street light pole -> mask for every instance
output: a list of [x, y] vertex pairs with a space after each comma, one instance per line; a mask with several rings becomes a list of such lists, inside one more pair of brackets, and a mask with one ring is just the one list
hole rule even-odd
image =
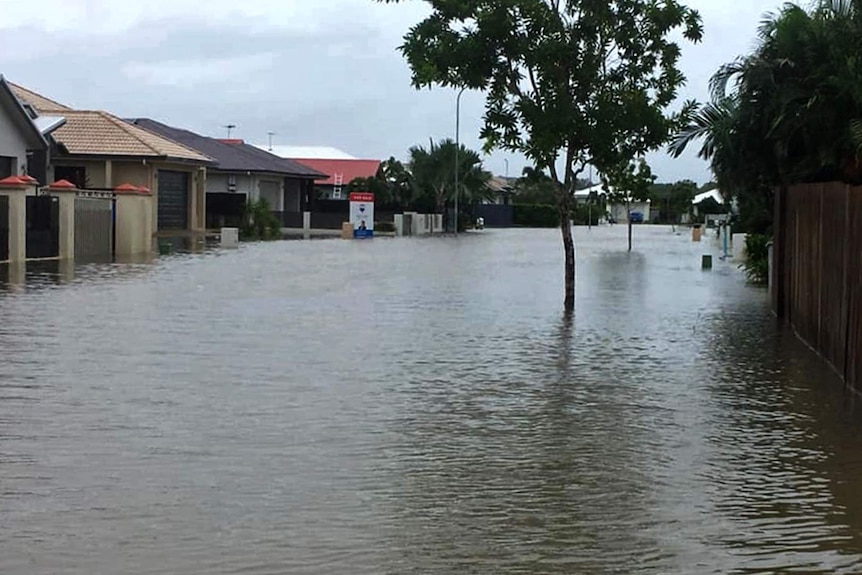
[[455, 141], [456, 145], [455, 152], [455, 199], [454, 203], [455, 207], [454, 226], [455, 235], [458, 236], [459, 212], [459, 174], [460, 166], [459, 162], [460, 144], [460, 105], [461, 97], [466, 88], [461, 88], [456, 99], [456, 120]]

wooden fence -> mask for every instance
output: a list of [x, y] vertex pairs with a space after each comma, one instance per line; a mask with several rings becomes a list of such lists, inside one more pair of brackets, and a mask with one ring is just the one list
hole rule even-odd
[[862, 383], [862, 188], [834, 182], [830, 183], [797, 185], [777, 195], [776, 218], [776, 283], [773, 302], [776, 313], [790, 323], [801, 338], [819, 353], [843, 376], [847, 384], [859, 390]]

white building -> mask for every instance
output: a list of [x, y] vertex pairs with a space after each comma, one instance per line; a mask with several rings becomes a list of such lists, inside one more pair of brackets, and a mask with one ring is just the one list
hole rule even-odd
[[[642, 214], [644, 222], [649, 222], [651, 214], [650, 210], [651, 204], [650, 200], [642, 201], [636, 201], [632, 200], [628, 205], [621, 203], [608, 203], [608, 212], [613, 219], [618, 222], [624, 222], [628, 221], [629, 213], [638, 212]], [[600, 196], [607, 194], [603, 185], [600, 184], [587, 188], [575, 191], [575, 198], [578, 203], [586, 203], [592, 194], [594, 193]]]

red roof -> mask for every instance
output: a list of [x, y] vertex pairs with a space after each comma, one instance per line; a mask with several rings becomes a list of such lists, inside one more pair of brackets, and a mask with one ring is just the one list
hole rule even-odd
[[353, 180], [357, 178], [368, 178], [376, 176], [380, 166], [381, 162], [377, 160], [339, 159], [296, 159], [292, 158], [292, 160], [314, 170], [325, 174], [329, 176], [327, 180], [314, 182], [318, 185], [335, 185], [336, 181], [336, 176], [341, 176], [343, 185], [347, 185]]

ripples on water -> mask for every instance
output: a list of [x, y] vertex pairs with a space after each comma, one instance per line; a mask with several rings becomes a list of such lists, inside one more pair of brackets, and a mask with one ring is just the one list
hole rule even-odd
[[554, 231], [489, 231], [472, 237], [368, 242], [298, 242], [245, 246], [240, 251], [171, 257], [149, 265], [95, 265], [72, 269], [31, 268], [25, 285], [0, 287], [0, 573], [398, 573], [862, 573], [862, 430], [841, 384], [789, 335], [775, 330], [764, 292], [745, 286], [738, 271], [722, 263], [711, 274], [699, 271], [700, 246], [663, 228], [636, 228], [636, 254], [624, 253], [624, 228], [578, 230], [578, 311], [573, 321], [561, 317], [561, 253]]

